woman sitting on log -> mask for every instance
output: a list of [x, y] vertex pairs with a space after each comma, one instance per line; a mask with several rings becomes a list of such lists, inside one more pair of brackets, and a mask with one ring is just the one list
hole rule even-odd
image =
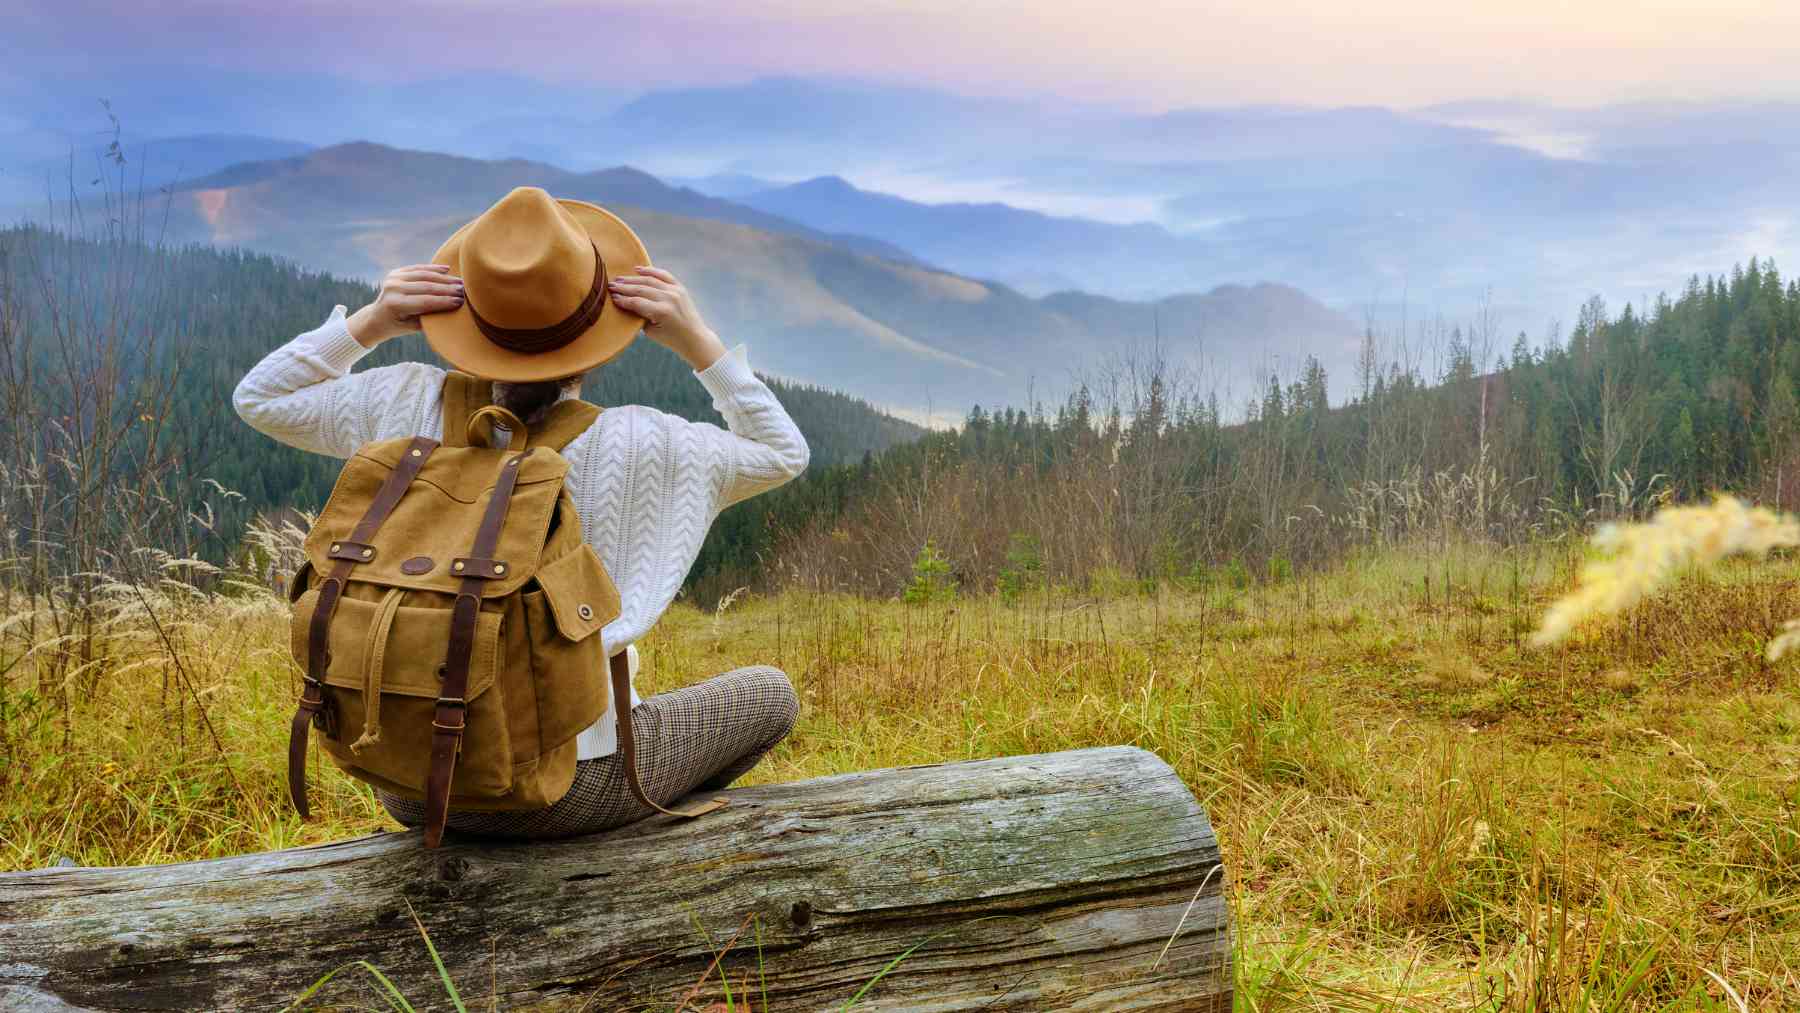
[[[553, 379], [493, 382], [493, 402], [530, 426], [560, 400], [578, 397], [584, 374], [617, 355], [639, 330], [686, 360], [730, 429], [692, 422], [643, 406], [609, 407], [562, 451], [583, 534], [618, 588], [621, 613], [601, 631], [608, 653], [627, 652], [631, 673], [637, 673], [635, 642], [651, 628], [675, 596], [719, 510], [800, 475], [809, 461], [807, 443], [769, 388], [750, 371], [743, 345], [728, 351], [703, 320], [689, 292], [672, 273], [649, 265], [641, 243], [617, 217], [584, 202], [555, 200], [537, 188], [521, 187], [451, 237], [431, 263], [398, 268], [385, 276], [375, 301], [349, 315], [338, 305], [323, 325], [274, 350], [242, 379], [233, 397], [239, 415], [262, 433], [304, 450], [347, 459], [368, 441], [415, 436], [442, 438], [445, 372], [433, 365], [406, 363], [352, 373], [351, 366], [382, 342], [422, 327], [435, 351], [464, 372], [497, 380], [494, 364], [533, 355], [528, 373]], [[696, 789], [720, 789], [745, 773], [791, 731], [799, 704], [787, 676], [776, 668], [755, 665], [645, 700], [630, 692], [639, 774], [649, 800], [661, 807]], [[605, 714], [578, 735], [575, 779], [567, 794], [546, 809], [489, 812], [451, 810], [447, 824], [460, 832], [542, 839], [588, 833], [639, 820], [651, 813], [628, 790], [616, 745], [615, 698]], [[499, 249], [484, 251], [501, 264], [528, 263], [507, 294], [533, 291], [531, 272], [581, 273], [588, 295], [565, 321], [578, 340], [531, 330], [543, 350], [510, 341], [520, 331], [496, 327], [473, 310], [485, 293], [469, 290], [451, 265], [468, 262], [465, 245], [479, 240]], [[580, 240], [568, 262], [533, 263], [520, 253], [542, 248], [542, 237], [565, 232]], [[423, 823], [423, 802], [377, 791], [388, 812], [408, 827]]]

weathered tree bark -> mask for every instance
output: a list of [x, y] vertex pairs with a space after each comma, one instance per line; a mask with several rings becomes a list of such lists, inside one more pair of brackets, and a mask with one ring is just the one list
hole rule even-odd
[[[0, 875], [0, 1007], [32, 1009], [241, 1009], [285, 1006], [333, 969], [367, 959], [422, 1008], [448, 1002], [407, 906], [415, 909], [466, 1001], [504, 1008], [671, 1009], [706, 975], [694, 1007], [724, 998], [713, 958], [736, 938], [722, 962], [739, 1002], [745, 983], [761, 1010], [837, 1009], [902, 956], [858, 1001], [858, 1010], [1230, 1010], [1230, 947], [1218, 849], [1207, 815], [1171, 769], [1147, 751], [1121, 747], [861, 773], [731, 792], [730, 808], [688, 824], [658, 818], [605, 834], [557, 842], [499, 843], [452, 838], [437, 852], [423, 850], [417, 833], [397, 833], [302, 849], [159, 867], [47, 870]], [[371, 1001], [372, 975], [351, 968], [322, 988], [308, 1007]]]

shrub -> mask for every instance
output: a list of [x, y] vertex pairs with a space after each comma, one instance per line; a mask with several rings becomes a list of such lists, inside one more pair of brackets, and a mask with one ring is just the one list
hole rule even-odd
[[1251, 582], [1250, 573], [1245, 565], [1238, 558], [1232, 558], [1220, 569], [1219, 576], [1225, 585], [1235, 590], [1244, 590], [1248, 588]]
[[1009, 538], [1005, 557], [1006, 564], [997, 577], [996, 588], [1004, 600], [1010, 603], [1026, 592], [1043, 588], [1045, 584], [1044, 563], [1042, 557], [1041, 542], [1036, 536], [1022, 533], [1012, 533]]
[[912, 578], [902, 595], [904, 602], [915, 604], [953, 600], [956, 596], [956, 582], [949, 563], [938, 551], [933, 541], [928, 539], [914, 560]]
[[1267, 576], [1270, 584], [1277, 585], [1291, 581], [1293, 577], [1293, 569], [1291, 561], [1283, 556], [1272, 556], [1269, 560], [1267, 566]]

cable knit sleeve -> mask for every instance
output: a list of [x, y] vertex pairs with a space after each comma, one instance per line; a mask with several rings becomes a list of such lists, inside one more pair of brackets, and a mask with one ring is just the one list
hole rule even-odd
[[594, 547], [621, 594], [621, 614], [602, 631], [610, 650], [616, 650], [646, 634], [676, 596], [718, 512], [731, 503], [776, 486], [799, 474], [809, 461], [805, 440], [767, 386], [750, 372], [741, 346], [698, 375], [730, 428], [685, 420], [643, 405], [607, 408], [593, 427], [564, 451], [574, 465], [565, 481], [577, 505], [588, 542]]
[[750, 370], [745, 347], [740, 343], [705, 370], [694, 373], [713, 398], [712, 404], [724, 419], [730, 431], [702, 423], [690, 423], [704, 430], [702, 438], [716, 448], [712, 458], [717, 510], [778, 486], [803, 473], [811, 456], [804, 437], [767, 385]]
[[254, 428], [279, 441], [301, 449], [341, 458], [349, 458], [359, 446], [372, 440], [415, 435], [435, 435], [444, 371], [421, 363], [406, 363], [350, 374], [351, 367], [369, 352], [349, 334], [343, 305], [337, 305], [322, 326], [302, 334], [269, 354], [246, 374], [234, 391], [233, 402], [238, 415]]

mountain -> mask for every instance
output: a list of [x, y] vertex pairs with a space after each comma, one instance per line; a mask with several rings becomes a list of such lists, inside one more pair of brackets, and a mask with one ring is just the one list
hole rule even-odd
[[1025, 291], [1037, 293], [1078, 288], [1125, 294], [1165, 292], [1201, 283], [1191, 267], [1201, 248], [1154, 224], [1121, 225], [1023, 210], [998, 202], [929, 204], [859, 189], [840, 176], [826, 176], [787, 186], [749, 193], [737, 198], [740, 203], [827, 231], [858, 231], [904, 247], [927, 261], [958, 272], [1001, 280]]
[[[1162, 335], [1165, 351], [1178, 360], [1212, 358], [1218, 377], [1239, 391], [1269, 355], [1295, 365], [1305, 354], [1316, 353], [1336, 375], [1348, 376], [1359, 333], [1351, 322], [1296, 290], [1278, 285], [1236, 286], [1149, 303], [1132, 303], [1070, 291], [1037, 300], [1003, 285], [856, 253], [826, 242], [772, 234], [741, 225], [620, 208], [659, 261], [685, 280], [720, 333], [751, 343], [754, 362], [780, 375], [846, 390], [896, 408], [958, 418], [973, 404], [1023, 403], [1032, 387], [1041, 394], [1063, 390], [1115, 352]], [[438, 226], [396, 247], [429, 253], [445, 232]]]
[[1240, 390], [1270, 356], [1290, 365], [1315, 352], [1335, 374], [1347, 375], [1358, 331], [1350, 321], [1291, 288], [1233, 286], [1155, 303], [1133, 303], [1071, 292], [1040, 300], [1001, 284], [929, 267], [875, 239], [846, 240], [835, 230], [813, 229], [761, 210], [663, 185], [644, 173], [624, 168], [581, 174], [517, 160], [491, 162], [356, 143], [325, 148], [296, 158], [239, 166], [175, 190], [170, 217], [179, 236], [280, 254], [311, 266], [372, 278], [384, 266], [427, 260], [444, 237], [515, 184], [535, 183], [562, 195], [594, 200], [620, 212], [644, 238], [654, 257], [686, 279], [720, 333], [751, 343], [757, 367], [795, 380], [845, 390], [909, 413], [959, 417], [972, 404], [1022, 403], [1030, 390], [1052, 395], [1125, 345], [1161, 338], [1164, 353], [1181, 360], [1211, 360], [1218, 375]]
[[731, 172], [718, 172], [706, 176], [690, 177], [670, 176], [664, 178], [670, 185], [686, 187], [711, 196], [732, 200], [739, 200], [748, 195], [779, 188], [782, 184], [763, 177]]
[[[338, 244], [334, 237], [342, 228], [379, 229], [393, 223], [450, 217], [468, 218], [517, 185], [540, 185], [560, 196], [754, 226], [767, 231], [832, 241], [848, 249], [905, 260], [910, 256], [898, 247], [857, 236], [827, 234], [753, 209], [682, 188], [669, 187], [648, 174], [624, 166], [578, 174], [551, 165], [519, 159], [488, 161], [354, 141], [279, 160], [245, 163], [178, 185], [178, 194], [203, 222], [207, 238], [215, 242], [240, 242], [274, 248], [314, 266], [353, 276], [376, 276], [390, 263], [379, 248]], [[293, 236], [293, 248], [283, 248], [282, 236]], [[318, 236], [321, 222], [337, 223]]]

